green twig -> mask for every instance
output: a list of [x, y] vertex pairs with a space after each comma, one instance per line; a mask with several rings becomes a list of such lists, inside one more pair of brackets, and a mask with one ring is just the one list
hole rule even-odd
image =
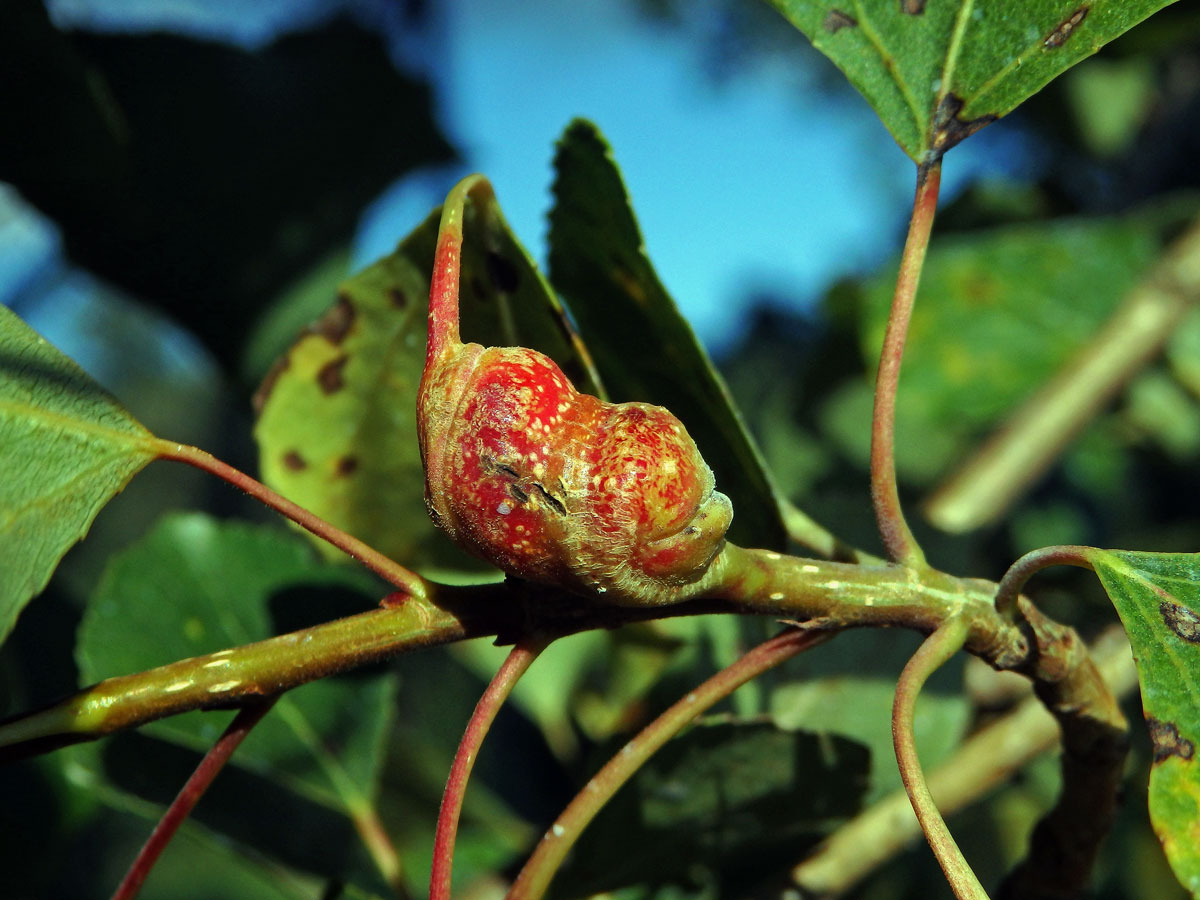
[[593, 776], [546, 832], [507, 894], [507, 900], [537, 900], [542, 897], [572, 846], [597, 813], [645, 762], [672, 737], [700, 714], [744, 684], [787, 659], [825, 640], [829, 636], [816, 632], [791, 629], [751, 650], [738, 660], [710, 678], [664, 712], [624, 746], [602, 769]]
[[162, 852], [239, 745], [275, 702], [273, 697], [240, 710], [222, 735], [204, 757], [164, 814], [143, 846], [113, 895], [111, 900], [133, 900]]
[[925, 566], [924, 556], [905, 519], [899, 498], [894, 459], [895, 405], [907, 332], [936, 209], [941, 175], [940, 157], [933, 162], [919, 166], [912, 213], [882, 347], [876, 378], [870, 452], [871, 490], [879, 530], [889, 556], [896, 561], [914, 568]]
[[919, 692], [930, 675], [963, 647], [968, 633], [966, 621], [955, 617], [949, 619], [925, 640], [903, 670], [897, 685], [892, 718], [893, 742], [902, 780], [922, 829], [958, 900], [988, 900], [987, 895], [951, 835], [929, 789], [917, 755], [914, 728], [915, 705]]
[[535, 635], [517, 642], [479, 700], [465, 730], [452, 764], [443, 796], [435, 831], [430, 888], [430, 900], [450, 900], [451, 892], [453, 856], [460, 814], [468, 781], [480, 747], [499, 710], [520, 678], [550, 642], [550, 637]]
[[428, 646], [500, 634], [509, 640], [532, 629], [560, 635], [673, 616], [713, 613], [759, 614], [796, 620], [813, 620], [824, 629], [892, 625], [931, 633], [949, 615], [962, 615], [972, 622], [968, 648], [999, 668], [1018, 668], [1029, 660], [1029, 645], [1019, 630], [995, 614], [993, 583], [893, 565], [865, 566], [794, 557], [727, 544], [693, 599], [664, 607], [611, 607], [516, 582], [460, 587], [426, 584], [426, 595], [294, 632], [134, 674], [113, 677], [47, 707], [0, 723], [0, 756], [23, 755], [111, 733], [185, 711], [228, 706], [287, 690], [308, 682]]

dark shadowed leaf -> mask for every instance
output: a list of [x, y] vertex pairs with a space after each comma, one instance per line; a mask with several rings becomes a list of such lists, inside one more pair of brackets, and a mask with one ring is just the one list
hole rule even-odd
[[196, 333], [226, 363], [233, 362], [260, 307], [307, 265], [351, 238], [363, 207], [406, 170], [451, 158], [452, 152], [434, 123], [428, 84], [394, 66], [383, 37], [343, 19], [328, 19], [316, 28], [288, 30], [272, 43], [254, 50], [163, 32], [137, 34], [55, 29], [41, 2], [6, 3], [4, 28], [0, 30], [0, 71], [5, 83], [24, 86], [7, 94], [5, 131], [21, 138], [0, 143], [0, 175], [60, 226], [71, 259], [121, 287], [164, 307], [174, 319]]
[[[416, 399], [425, 352], [427, 300], [438, 222], [436, 211], [389, 255], [344, 282], [332, 307], [301, 335], [264, 381], [255, 400], [260, 412], [256, 429], [263, 479], [275, 489], [390, 556], [408, 564], [486, 571], [435, 531], [424, 505], [424, 480], [416, 434]], [[596, 390], [590, 366], [557, 301], [504, 221], [496, 203], [469, 204], [464, 229], [461, 309], [463, 340], [496, 345], [529, 345], [553, 357], [582, 390]]]
[[838, 66], [871, 105], [906, 153], [916, 162], [934, 159], [980, 128], [1011, 111], [1050, 81], [1172, 0], [1007, 0], [995, 2], [965, 0], [768, 0]]
[[[82, 678], [97, 680], [243, 644], [311, 622], [369, 608], [378, 592], [371, 577], [358, 570], [323, 564], [304, 539], [277, 528], [214, 520], [196, 513], [166, 518], [139, 543], [113, 559], [92, 599], [80, 629], [77, 655]], [[323, 679], [286, 694], [239, 748], [232, 764], [245, 770], [246, 791], [277, 798], [266, 806], [298, 810], [285, 832], [292, 846], [318, 841], [317, 831], [335, 830], [348, 848], [356, 844], [354, 826], [369, 822], [375, 815], [376, 782], [384, 756], [384, 739], [392, 718], [395, 683], [391, 676], [375, 674]], [[135, 737], [146, 745], [106, 754], [104, 764], [110, 778], [127, 789], [159, 801], [164, 784], [143, 778], [139, 769], [120, 769], [131, 759], [161, 761], [164, 774], [194, 764], [194, 758], [178, 748], [203, 753], [228, 723], [229, 714], [197, 712], [153, 722]], [[216, 826], [250, 842], [260, 838], [266, 852], [275, 851], [269, 820], [256, 830], [244, 812], [222, 820], [223, 804], [212, 806]], [[238, 800], [232, 796], [228, 809], [237, 810]], [[278, 815], [269, 818], [278, 832]], [[165, 779], [175, 790], [181, 782]]]
[[0, 641], [8, 635], [25, 603], [45, 586], [62, 555], [85, 534], [97, 513], [155, 454], [152, 435], [72, 361], [39, 336], [7, 308], [0, 306], [0, 481]]
[[797, 859], [804, 850], [858, 810], [865, 787], [869, 753], [863, 746], [844, 738], [783, 731], [768, 723], [715, 721], [701, 724], [664, 746], [615, 797], [582, 836], [572, 858], [551, 889], [555, 897], [580, 896], [642, 882], [663, 883], [693, 875], [696, 866], [711, 870], [734, 869], [751, 878], [755, 871], [770, 872], [770, 863]]
[[1130, 637], [1139, 674], [1143, 709], [1155, 752], [1149, 786], [1150, 819], [1178, 879], [1194, 897], [1200, 897], [1200, 758], [1196, 757], [1200, 739], [1200, 554], [1176, 554], [1097, 550], [1090, 553], [1091, 560]]
[[556, 158], [555, 203], [550, 215], [550, 275], [555, 288], [563, 294], [614, 401], [647, 401], [666, 407], [681, 419], [716, 475], [718, 489], [730, 496], [736, 513], [730, 535], [748, 545], [779, 548], [785, 540], [774, 487], [723, 382], [691, 328], [661, 284], [647, 256], [626, 189], [607, 143], [591, 123], [573, 121], [559, 142]]

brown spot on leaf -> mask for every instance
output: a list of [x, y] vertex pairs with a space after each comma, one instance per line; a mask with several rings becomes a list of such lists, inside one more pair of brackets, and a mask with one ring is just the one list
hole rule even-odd
[[857, 19], [845, 12], [836, 8], [830, 10], [823, 21], [822, 26], [826, 32], [833, 34], [845, 28], [852, 28], [858, 25]]
[[256, 418], [260, 416], [279, 378], [290, 366], [290, 355], [284, 355], [275, 361], [252, 397], [252, 405]]
[[1055, 49], [1062, 46], [1078, 28], [1088, 16], [1089, 6], [1084, 5], [1079, 7], [1043, 39], [1043, 47], [1047, 49]]
[[908, 15], [922, 15], [925, 10], [926, 0], [900, 0], [900, 13]]
[[489, 275], [496, 288], [503, 293], [513, 293], [518, 287], [520, 280], [517, 268], [511, 261], [495, 251], [488, 251], [486, 258], [486, 264]]
[[1176, 725], [1170, 722], [1164, 722], [1148, 716], [1146, 720], [1154, 750], [1154, 763], [1158, 764], [1172, 756], [1177, 756], [1186, 761], [1192, 760], [1195, 754], [1195, 748], [1194, 743], [1181, 735]]
[[282, 463], [285, 468], [291, 471], [301, 471], [307, 468], [307, 463], [298, 451], [294, 450], [289, 450], [282, 458]]
[[339, 295], [335, 304], [318, 319], [311, 327], [312, 332], [325, 338], [332, 344], [336, 346], [341, 344], [351, 329], [356, 317], [356, 311], [348, 296], [343, 293]]
[[327, 363], [318, 371], [316, 380], [319, 387], [324, 394], [329, 395], [341, 390], [344, 386], [343, 369], [349, 358], [343, 354]]
[[400, 289], [394, 286], [388, 289], [388, 299], [393, 306], [399, 309], [403, 309], [407, 307], [409, 301], [407, 295]]
[[1174, 600], [1169, 599], [1161, 601], [1159, 610], [1167, 627], [1182, 639], [1191, 643], [1200, 643], [1200, 615], [1185, 607]]
[[990, 114], [969, 120], [958, 118], [964, 104], [962, 98], [953, 93], [947, 93], [939, 103], [934, 115], [931, 148], [936, 158], [941, 156], [948, 150], [990, 123], [996, 121], [998, 116]]
[[356, 471], [359, 464], [357, 458], [351, 455], [345, 455], [338, 460], [335, 466], [335, 474], [340, 477], [345, 477], [350, 475]]

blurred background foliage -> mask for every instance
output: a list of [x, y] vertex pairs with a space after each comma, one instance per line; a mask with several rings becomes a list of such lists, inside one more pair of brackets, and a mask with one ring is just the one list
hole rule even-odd
[[[596, 120], [615, 147], [657, 273], [716, 360], [782, 494], [849, 541], [876, 550], [866, 473], [871, 371], [911, 191], [911, 166], [842, 78], [765, 4], [727, 0], [614, 0], [601, 4], [411, 0], [226, 0], [218, 3], [0, 0], [0, 74], [6, 87], [0, 143], [0, 298], [81, 363], [156, 433], [200, 445], [255, 472], [249, 396], [289, 337], [329, 305], [342, 279], [395, 247], [466, 170], [489, 173], [516, 235], [541, 260], [552, 142], [576, 114]], [[1200, 10], [1178, 3], [1071, 71], [1012, 115], [953, 150], [899, 401], [898, 465], [906, 500], [914, 510], [1020, 401], [1077, 353], [1200, 206]], [[804, 848], [897, 783], [887, 725], [890, 688], [916, 636], [851, 632], [738, 692], [722, 711], [665, 750], [596, 823], [555, 889], [563, 897], [619, 888], [621, 897], [778, 897]], [[388, 890], [357, 834], [377, 821], [394, 837], [413, 895], [423, 894], [438, 795], [461, 727], [504, 649], [468, 644], [300, 689], [246, 745], [147, 883], [145, 897], [384, 897]], [[0, 715], [27, 710], [89, 681], [366, 608], [382, 591], [367, 577], [317, 562], [303, 542], [222, 486], [176, 468], [153, 466], [105, 511], [0, 652]], [[489, 738], [468, 800], [455, 879], [466, 897], [492, 897], [570, 794], [632, 730], [771, 629], [767, 622], [695, 619], [578, 636], [554, 646], [537, 664]], [[997, 578], [1015, 556], [1047, 542], [1195, 551], [1200, 543], [1200, 312], [1195, 312], [1041, 480], [991, 525], [957, 536], [914, 522], [932, 562], [950, 571]], [[162, 807], [229, 716], [211, 712], [0, 769], [0, 885], [6, 898], [106, 897]], [[987, 884], [1020, 856], [1032, 824], [1054, 799], [1058, 771], [1048, 758], [951, 822]], [[1180, 895], [1145, 820], [1148, 742], [1137, 734], [1124, 812], [1099, 864], [1097, 897], [1157, 900]], [[977, 703], [958, 665], [935, 678], [918, 727], [929, 764], [998, 710]], [[1096, 585], [1070, 571], [1039, 578], [1038, 601], [1090, 637], [1116, 618]], [[852, 895], [877, 900], [944, 895], [940, 873], [921, 845], [875, 875]]]

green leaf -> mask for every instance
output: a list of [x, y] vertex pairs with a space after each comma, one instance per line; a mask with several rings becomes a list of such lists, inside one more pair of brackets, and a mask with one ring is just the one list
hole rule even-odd
[[1177, 878], [1194, 897], [1200, 897], [1200, 759], [1196, 758], [1200, 737], [1200, 554], [1176, 554], [1094, 550], [1088, 556], [1120, 616], [1131, 641], [1139, 675], [1144, 713], [1155, 750], [1149, 785], [1150, 820]]
[[[897, 399], [897, 467], [904, 479], [924, 484], [942, 472], [968, 442], [1038, 387], [1085, 345], [1156, 257], [1161, 247], [1158, 224], [1149, 216], [1118, 220], [1061, 220], [1031, 225], [1009, 226], [940, 241], [930, 250], [922, 276], [921, 294], [913, 312], [905, 354], [902, 388]], [[871, 366], [877, 357], [894, 285], [894, 268], [890, 267], [869, 282], [862, 297], [861, 346], [864, 360]], [[853, 425], [858, 415], [832, 413], [833, 428], [852, 454], [865, 460], [869, 435]], [[869, 406], [869, 397], [862, 391], [855, 398]]]
[[[802, 728], [809, 732], [834, 734], [861, 742], [871, 750], [870, 792], [865, 802], [869, 803], [903, 787], [894, 758], [891, 719], [896, 680], [843, 675], [783, 685], [772, 694], [770, 708], [772, 721], [785, 730]], [[951, 756], [967, 732], [971, 714], [970, 704], [963, 695], [925, 692], [918, 703], [914, 729], [922, 765], [928, 772]]]
[[774, 486], [720, 375], [653, 270], [624, 184], [608, 145], [593, 124], [578, 119], [569, 126], [559, 143], [555, 161], [554, 206], [550, 215], [549, 253], [551, 282], [565, 297], [584, 340], [601, 367], [603, 379], [614, 400], [651, 402], [668, 408], [681, 419], [715, 473], [718, 489], [730, 496], [736, 513], [730, 535], [750, 546], [780, 548], [786, 541]]
[[[486, 569], [457, 550], [435, 530], [425, 509], [423, 472], [416, 435], [416, 399], [425, 353], [427, 300], [438, 222], [436, 211], [389, 255], [344, 282], [334, 305], [304, 332], [266, 378], [255, 399], [260, 415], [255, 429], [263, 480], [286, 496], [391, 557], [411, 565], [431, 565], [478, 572]], [[469, 206], [464, 229], [461, 309], [463, 340], [492, 344], [531, 346], [555, 358], [580, 389], [595, 391], [590, 365], [574, 337], [561, 306], [510, 231], [495, 203]]]
[[[277, 528], [218, 521], [196, 513], [167, 517], [139, 543], [112, 559], [89, 605], [80, 628], [77, 655], [82, 678], [97, 680], [239, 645], [319, 619], [369, 608], [376, 593], [373, 579], [359, 570], [323, 564], [302, 538]], [[351, 822], [363, 824], [375, 816], [374, 798], [394, 701], [395, 679], [387, 674], [323, 679], [286, 694], [239, 748], [232, 764], [271, 782], [275, 791], [293, 796], [288, 802], [337, 812], [348, 835]], [[199, 752], [206, 751], [227, 724], [227, 715], [197, 712], [153, 722], [138, 734]], [[304, 830], [311, 822], [291, 821], [288, 838], [295, 843], [315, 837]], [[130, 755], [117, 753], [106, 759], [109, 768]], [[133, 756], [142, 760], [154, 750], [148, 745]]]
[[154, 437], [81, 369], [5, 308], [0, 306], [0, 490], [0, 641], [9, 634], [22, 607], [44, 588], [59, 560], [87, 531], [99, 510], [155, 456]]
[[770, 0], [773, 6], [806, 35], [817, 49], [830, 58], [867, 100], [906, 153], [917, 163], [931, 162], [972, 133], [1009, 112], [1064, 71], [1172, 1], [1166, 0], [1006, 0], [1002, 2], [925, 0]]
[[693, 876], [695, 868], [735, 867], [744, 872], [769, 871], [769, 865], [794, 860], [808, 847], [859, 809], [869, 755], [863, 746], [847, 739], [780, 730], [769, 723], [711, 721], [701, 724], [667, 744], [624, 786], [583, 834], [571, 861], [553, 884], [554, 896], [580, 896], [646, 881], [656, 884]]

